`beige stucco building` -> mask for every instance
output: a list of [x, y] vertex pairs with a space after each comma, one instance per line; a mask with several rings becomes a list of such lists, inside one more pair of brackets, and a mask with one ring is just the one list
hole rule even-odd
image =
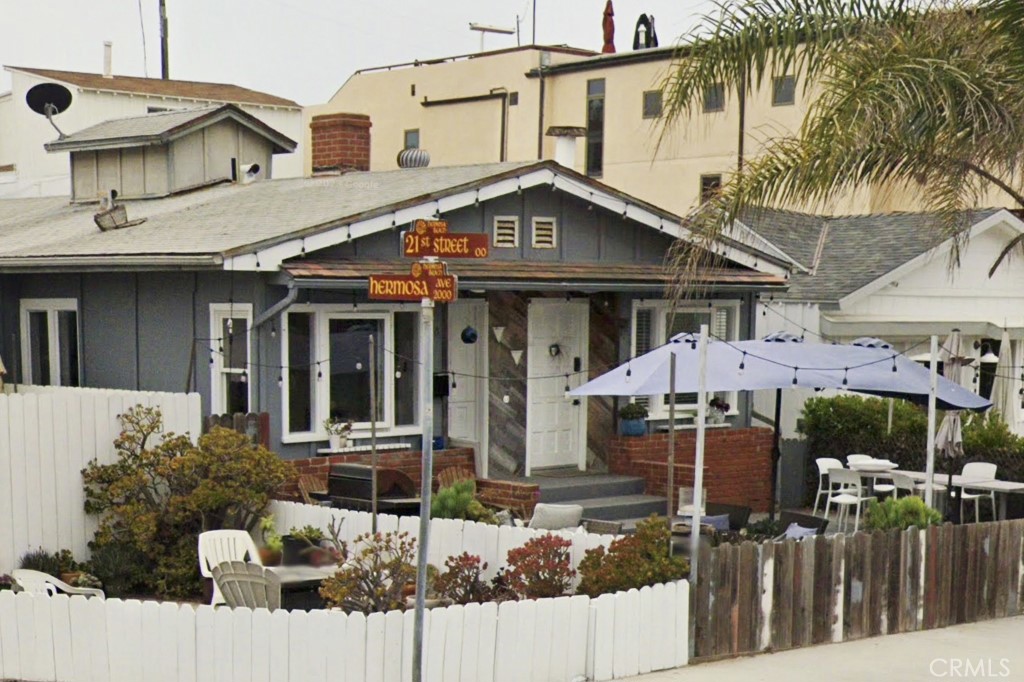
[[[372, 123], [370, 169], [381, 170], [397, 168], [396, 154], [409, 145], [429, 150], [432, 166], [555, 158], [555, 139], [543, 134], [552, 126], [586, 128], [587, 134], [576, 143], [573, 167], [610, 185], [683, 215], [699, 203], [702, 190], [711, 188], [743, 160], [756, 155], [767, 139], [798, 127], [810, 99], [798, 77], [779, 73], [752, 95], [740, 99], [735, 93], [709, 92], [702, 112], [664, 132], [661, 123], [661, 88], [672, 64], [674, 48], [656, 48], [605, 55], [564, 47], [529, 46], [450, 58], [367, 69], [354, 73], [327, 103], [304, 109], [305, 150], [309, 149], [309, 122], [317, 115], [344, 112], [368, 115]], [[903, 199], [902, 193], [863, 191], [827, 207], [815, 207], [832, 213], [856, 213], [891, 209]], [[313, 170], [308, 150], [304, 158], [306, 172]]]

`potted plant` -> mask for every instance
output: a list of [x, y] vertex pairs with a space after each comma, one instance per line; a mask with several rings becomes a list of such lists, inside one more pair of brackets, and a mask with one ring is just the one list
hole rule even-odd
[[620, 423], [620, 434], [626, 436], [642, 436], [646, 434], [646, 419], [648, 416], [648, 410], [644, 405], [636, 402], [630, 402], [623, 406], [619, 411]]
[[319, 547], [325, 536], [321, 529], [308, 525], [301, 528], [292, 527], [287, 535], [282, 537], [283, 565], [295, 565], [310, 562], [310, 550]]
[[263, 546], [258, 549], [261, 562], [265, 566], [276, 566], [281, 564], [283, 543], [282, 537], [276, 530], [273, 515], [269, 515], [261, 518], [260, 523], [261, 536], [263, 541]]
[[707, 416], [708, 423], [715, 424], [721, 424], [725, 422], [725, 417], [731, 406], [726, 402], [715, 395], [709, 402], [709, 408]]
[[329, 446], [331, 450], [339, 450], [347, 446], [348, 437], [352, 430], [353, 426], [352, 422], [333, 417], [328, 417], [323, 423], [325, 430], [328, 434]]
[[12, 577], [8, 574], [0, 574], [0, 591], [13, 589], [14, 581]]

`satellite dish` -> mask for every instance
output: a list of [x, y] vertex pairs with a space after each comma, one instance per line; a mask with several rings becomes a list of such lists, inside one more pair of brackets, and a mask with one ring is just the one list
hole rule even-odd
[[68, 109], [72, 102], [72, 95], [69, 89], [56, 83], [41, 83], [31, 88], [26, 95], [26, 101], [30, 109], [39, 114], [45, 116], [58, 133], [60, 139], [66, 138], [65, 134], [57, 127], [53, 120], [53, 116], [61, 113]]

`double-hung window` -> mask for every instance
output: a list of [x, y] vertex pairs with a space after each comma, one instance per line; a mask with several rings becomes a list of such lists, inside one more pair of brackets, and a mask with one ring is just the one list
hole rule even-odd
[[[284, 316], [282, 339], [282, 400], [286, 442], [325, 440], [324, 420], [331, 418], [352, 422], [355, 433], [368, 432], [373, 418], [381, 433], [394, 435], [416, 432], [420, 400], [418, 348], [419, 313], [396, 306], [356, 306], [328, 304], [293, 305]], [[371, 401], [371, 371], [376, 374], [376, 407]], [[370, 366], [370, 338], [376, 346], [376, 362]]]
[[80, 386], [80, 354], [77, 299], [22, 299], [21, 304], [21, 332], [23, 381], [29, 384], [63, 386]]
[[[673, 307], [671, 301], [657, 300], [638, 300], [633, 302], [632, 319], [632, 341], [631, 356], [636, 357], [666, 343], [679, 333], [699, 333], [701, 324], [709, 324], [710, 340], [718, 339], [734, 341], [739, 339], [740, 300], [688, 301]], [[640, 398], [636, 400], [647, 405], [651, 419], [664, 419], [668, 417], [669, 395]], [[679, 393], [676, 399], [677, 410], [696, 411], [696, 394]], [[737, 392], [723, 392], [716, 395], [728, 402], [734, 411], [737, 405]]]
[[249, 413], [251, 404], [251, 386], [250, 375], [252, 308], [251, 304], [227, 303], [216, 303], [210, 305], [211, 357], [211, 409], [213, 414]]

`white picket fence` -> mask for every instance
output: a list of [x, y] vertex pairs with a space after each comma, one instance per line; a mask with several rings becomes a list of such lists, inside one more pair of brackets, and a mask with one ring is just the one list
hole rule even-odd
[[[581, 530], [549, 531], [507, 526], [497, 526], [468, 521], [445, 519], [432, 519], [427, 562], [443, 570], [445, 558], [466, 552], [480, 557], [487, 565], [484, 575], [489, 581], [505, 563], [508, 551], [523, 545], [531, 539], [541, 535], [555, 534], [572, 542], [571, 554], [572, 566], [576, 569], [588, 549], [609, 545], [616, 536], [587, 533]], [[341, 521], [339, 538], [351, 544], [357, 536], [371, 532], [372, 520], [370, 513], [329, 508], [291, 502], [273, 501], [267, 511], [273, 515], [278, 532], [285, 535], [291, 528], [311, 525], [326, 531], [331, 520]], [[378, 517], [378, 532], [407, 531], [412, 538], [419, 538], [419, 517], [401, 517], [381, 513]], [[253, 534], [256, 540], [260, 541], [258, 528]]]
[[[34, 682], [306, 682], [313, 680], [345, 682], [403, 682], [411, 679], [413, 621], [411, 611], [365, 615], [328, 611], [276, 611], [217, 608], [185, 604], [38, 596], [0, 591], [0, 678]], [[478, 604], [431, 609], [426, 613], [425, 643], [426, 679], [433, 682], [567, 682], [581, 679], [608, 680], [687, 665], [689, 588], [684, 581], [591, 598], [582, 595], [532, 601]]]
[[117, 416], [136, 404], [161, 408], [165, 430], [197, 436], [201, 433], [201, 407], [199, 394], [188, 394], [8, 385], [0, 396], [0, 520], [0, 572], [9, 572], [25, 552], [38, 547], [51, 551], [68, 548], [79, 558], [88, 557], [87, 543], [93, 536], [97, 521], [85, 514], [81, 470], [93, 459], [106, 463], [114, 460], [114, 441], [121, 430]]

